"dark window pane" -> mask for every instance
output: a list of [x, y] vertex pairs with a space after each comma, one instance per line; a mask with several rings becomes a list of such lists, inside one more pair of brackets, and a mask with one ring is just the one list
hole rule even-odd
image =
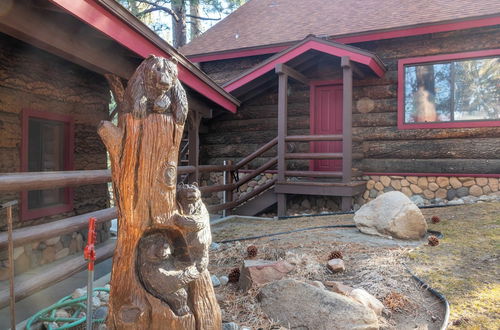
[[[55, 171], [64, 170], [64, 123], [61, 122], [35, 118], [30, 118], [28, 130], [28, 171]], [[65, 188], [53, 189], [30, 191], [28, 193], [28, 209], [33, 209], [65, 203], [64, 194]]]

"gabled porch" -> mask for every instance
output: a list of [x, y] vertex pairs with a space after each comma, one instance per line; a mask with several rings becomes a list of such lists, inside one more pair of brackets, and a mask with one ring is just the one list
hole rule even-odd
[[[264, 61], [226, 84], [225, 89], [244, 102], [248, 101], [269, 90], [277, 87], [278, 91], [277, 143], [277, 176], [274, 188], [277, 198], [279, 216], [286, 215], [286, 199], [288, 194], [340, 196], [342, 200], [341, 210], [349, 210], [352, 206], [352, 197], [361, 193], [364, 189], [365, 182], [360, 179], [363, 174], [353, 167], [353, 159], [362, 159], [362, 154], [353, 152], [353, 142], [357, 138], [352, 136], [352, 118], [353, 80], [384, 76], [386, 68], [376, 55], [357, 48], [309, 36], [298, 44]], [[302, 109], [303, 115], [308, 115], [310, 127], [309, 134], [295, 135], [289, 134], [288, 100], [297, 82], [309, 87], [310, 109]]]

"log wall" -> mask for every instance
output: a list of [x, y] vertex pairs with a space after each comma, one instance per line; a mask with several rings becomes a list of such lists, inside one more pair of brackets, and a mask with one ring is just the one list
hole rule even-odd
[[[73, 116], [75, 131], [74, 170], [106, 169], [106, 151], [96, 132], [96, 126], [102, 120], [107, 118], [109, 98], [109, 89], [103, 77], [6, 35], [0, 33], [0, 173], [20, 172], [21, 125], [22, 109], [31, 109]], [[108, 207], [107, 184], [75, 187], [74, 210], [61, 215], [19, 222], [17, 208], [15, 212], [15, 227], [33, 225], [61, 218], [105, 208]], [[0, 203], [15, 199], [20, 199], [20, 193], [1, 193]], [[0, 230], [4, 229], [4, 217], [0, 216]]]
[[[354, 153], [363, 153], [363, 159], [353, 161], [353, 166], [367, 172], [441, 173], [474, 174], [500, 174], [500, 127], [480, 128], [428, 129], [397, 130], [397, 61], [403, 58], [500, 48], [500, 26], [483, 28], [361, 43], [353, 45], [377, 54], [388, 67], [388, 71], [383, 78], [368, 78], [354, 80], [353, 136], [361, 138], [363, 142], [354, 145]], [[266, 92], [244, 103], [236, 114], [227, 114], [208, 122], [208, 131], [201, 136], [202, 152], [202, 162], [219, 165], [225, 159], [238, 159], [276, 136], [277, 132], [277, 84]], [[289, 98], [289, 134], [309, 134], [309, 88], [292, 83], [292, 93]], [[203, 67], [208, 73], [225, 71], [227, 80], [233, 78], [240, 62], [231, 60], [204, 63]], [[293, 168], [307, 167], [307, 162], [288, 164]], [[259, 58], [255, 57], [240, 60], [245, 66]], [[332, 69], [330, 79], [341, 78]], [[320, 73], [325, 71], [321, 67], [311, 71]], [[303, 149], [303, 145], [295, 148]]]

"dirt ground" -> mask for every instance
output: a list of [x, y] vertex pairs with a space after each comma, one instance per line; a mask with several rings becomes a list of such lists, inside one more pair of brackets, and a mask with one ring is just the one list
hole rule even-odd
[[[404, 267], [405, 263], [420, 276], [445, 294], [452, 304], [452, 321], [459, 320], [461, 328], [471, 323], [473, 311], [469, 309], [466, 314], [456, 309], [454, 302], [460, 306], [461, 292], [447, 291], [446, 275], [451, 282], [454, 277], [444, 272], [439, 272], [441, 282], [433, 280], [435, 276], [428, 276], [430, 272], [439, 270], [448, 261], [449, 255], [466, 256], [469, 246], [461, 246], [461, 235], [450, 232], [456, 222], [468, 218], [467, 228], [470, 233], [472, 221], [480, 223], [494, 213], [497, 218], [490, 223], [488, 228], [493, 232], [498, 229], [500, 203], [483, 203], [474, 205], [440, 208], [422, 209], [424, 216], [429, 220], [434, 215], [441, 217], [441, 223], [430, 225], [431, 229], [443, 231], [445, 237], [437, 248], [428, 246], [426, 239], [413, 243], [370, 236], [362, 234], [354, 228], [324, 228], [250, 240], [224, 244], [216, 251], [211, 251], [210, 272], [218, 276], [227, 275], [234, 267], [240, 267], [246, 255], [246, 248], [250, 245], [256, 245], [259, 251], [256, 258], [268, 260], [286, 260], [296, 266], [286, 277], [307, 281], [340, 281], [348, 285], [365, 289], [384, 303], [388, 310], [379, 318], [382, 329], [439, 329], [443, 321], [444, 307], [440, 301], [421, 287], [409, 274]], [[224, 240], [294, 230], [307, 227], [344, 224], [352, 224], [353, 215], [332, 215], [278, 220], [259, 220], [237, 219], [213, 225], [213, 240], [219, 242]], [[239, 292], [236, 283], [215, 288], [223, 314], [223, 320], [256, 329], [277, 329], [281, 328], [262, 312], [255, 297], [259, 288], [244, 294]], [[329, 254], [335, 250], [342, 251], [346, 268], [345, 273], [333, 274], [325, 267]], [[498, 278], [490, 274], [482, 288], [491, 288], [490, 283], [498, 290]], [[459, 277], [467, 278], [472, 268], [462, 269], [457, 265], [448, 272], [459, 271]], [[489, 248], [490, 261], [497, 258]], [[498, 230], [494, 238], [498, 249]], [[498, 298], [493, 298], [494, 306], [498, 307]], [[493, 312], [492, 321], [497, 320], [498, 315]], [[481, 249], [479, 245], [474, 253], [481, 254]], [[450, 251], [451, 247], [459, 252]]]

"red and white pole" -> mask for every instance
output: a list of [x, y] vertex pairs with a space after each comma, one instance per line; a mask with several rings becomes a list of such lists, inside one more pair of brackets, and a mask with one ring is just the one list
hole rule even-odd
[[93, 218], [89, 218], [89, 223], [87, 240], [87, 244], [84, 250], [84, 257], [88, 262], [88, 272], [87, 295], [87, 301], [86, 324], [86, 330], [92, 330], [92, 304], [93, 292], [94, 270], [94, 264], [96, 256], [95, 253], [95, 242], [96, 238], [95, 223], [96, 219], [92, 217]]

